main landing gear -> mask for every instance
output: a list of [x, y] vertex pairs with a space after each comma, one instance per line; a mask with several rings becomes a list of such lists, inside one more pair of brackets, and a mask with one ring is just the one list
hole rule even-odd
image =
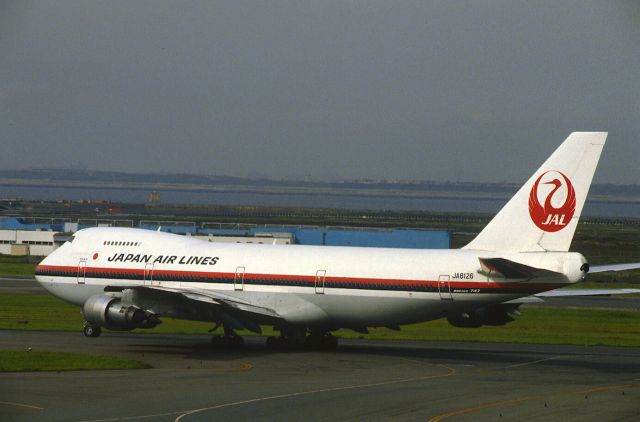
[[83, 332], [86, 337], [99, 337], [101, 334], [101, 328], [99, 325], [95, 325], [88, 322], [85, 322], [83, 329]]
[[[271, 336], [266, 339], [266, 345], [267, 349], [275, 351], [336, 351], [338, 344], [338, 338], [332, 335], [329, 330], [317, 329], [309, 329], [305, 327], [280, 327], [280, 336]], [[210, 341], [216, 350], [240, 350], [244, 345], [244, 340], [233, 329], [226, 325], [217, 324], [210, 332], [217, 330], [222, 325], [224, 328], [224, 334], [213, 336]]]
[[[240, 349], [244, 346], [244, 342], [243, 338], [236, 333], [233, 329], [225, 325], [224, 328], [224, 335], [217, 335], [212, 337], [211, 340], [212, 345], [217, 349], [235, 350]], [[219, 327], [217, 326], [210, 331], [214, 331]]]
[[271, 350], [282, 351], [336, 351], [338, 344], [338, 338], [334, 336], [327, 330], [310, 330], [308, 334], [306, 328], [284, 328], [280, 330], [281, 335], [277, 337], [273, 336], [267, 338], [266, 343], [267, 348]]

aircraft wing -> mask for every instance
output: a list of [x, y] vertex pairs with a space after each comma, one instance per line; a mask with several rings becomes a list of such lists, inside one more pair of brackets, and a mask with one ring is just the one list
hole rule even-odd
[[246, 301], [230, 296], [199, 289], [193, 289], [190, 291], [176, 291], [188, 299], [218, 305], [225, 306], [242, 311], [246, 312], [259, 314], [265, 316], [276, 318], [280, 318], [276, 312], [268, 308], [254, 305]]
[[593, 266], [589, 268], [589, 273], [596, 273], [614, 271], [623, 271], [636, 269], [640, 269], [640, 263], [627, 263], [623, 264], [619, 264], [605, 265]]
[[[107, 286], [104, 291], [120, 291], [125, 295], [131, 295], [130, 301], [154, 313], [153, 307], [160, 309], [174, 308], [172, 310], [164, 313], [171, 315], [178, 313], [184, 313], [186, 309], [197, 314], [200, 318], [187, 318], [196, 319], [210, 320], [213, 316], [235, 329], [247, 329], [261, 334], [260, 322], [272, 324], [283, 318], [274, 311], [266, 307], [259, 306], [233, 296], [207, 290], [192, 288], [187, 290], [156, 286]], [[154, 304], [150, 310], [148, 304]]]

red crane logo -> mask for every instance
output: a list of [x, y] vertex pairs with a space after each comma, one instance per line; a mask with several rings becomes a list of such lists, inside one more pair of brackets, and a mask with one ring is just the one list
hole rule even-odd
[[[539, 176], [532, 188], [529, 199], [529, 212], [534, 224], [542, 230], [548, 232], [556, 232], [567, 226], [574, 214], [576, 205], [576, 196], [574, 188], [568, 177], [561, 172], [557, 171], [548, 171]], [[540, 181], [551, 172], [549, 179], [542, 184], [554, 185], [553, 189], [549, 192], [544, 200], [544, 205], [540, 203], [539, 197]], [[559, 207], [553, 204], [558, 204], [558, 198], [555, 198], [556, 194], [563, 186], [565, 191], [564, 200]], [[562, 178], [554, 177], [555, 173], [559, 174]]]

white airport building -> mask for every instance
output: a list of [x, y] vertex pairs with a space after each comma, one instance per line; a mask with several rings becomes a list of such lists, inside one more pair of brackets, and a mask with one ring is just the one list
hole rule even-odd
[[58, 232], [42, 230], [37, 230], [33, 231], [27, 230], [0, 230], [0, 254], [19, 256], [46, 256], [59, 246], [55, 242], [54, 235], [59, 234]]
[[[411, 229], [392, 229], [308, 226], [246, 225], [235, 223], [197, 223], [161, 221], [156, 222], [142, 221], [136, 227], [151, 230], [160, 230], [190, 236], [211, 242], [273, 244], [294, 244], [348, 246], [365, 246], [444, 249], [451, 247], [451, 233], [447, 230]], [[0, 254], [19, 256], [46, 256], [69, 239], [72, 234], [81, 228], [101, 226], [135, 227], [132, 221], [112, 220], [72, 221], [49, 218], [14, 217], [0, 217]]]

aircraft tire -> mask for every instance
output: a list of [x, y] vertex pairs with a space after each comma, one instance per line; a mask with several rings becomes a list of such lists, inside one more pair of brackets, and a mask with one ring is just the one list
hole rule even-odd
[[278, 338], [274, 336], [269, 336], [266, 340], [265, 344], [266, 344], [267, 349], [272, 350], [277, 350], [278, 348]]
[[94, 325], [90, 323], [86, 322], [83, 328], [83, 332], [86, 337], [99, 337], [101, 334], [101, 327], [97, 325]]
[[322, 332], [320, 333], [313, 333], [306, 337], [305, 345], [309, 350], [320, 351], [336, 351], [338, 344], [338, 338], [334, 336], [329, 332]]
[[244, 345], [244, 341], [242, 337], [238, 335], [230, 336], [229, 340], [231, 348], [236, 349], [242, 348]]
[[322, 350], [327, 351], [334, 351], [337, 349], [338, 345], [338, 338], [330, 334], [324, 336], [321, 344]]
[[220, 335], [211, 337], [211, 343], [214, 348], [221, 350], [234, 350], [241, 349], [244, 345], [244, 341], [242, 337], [237, 335], [225, 335], [219, 336]]

